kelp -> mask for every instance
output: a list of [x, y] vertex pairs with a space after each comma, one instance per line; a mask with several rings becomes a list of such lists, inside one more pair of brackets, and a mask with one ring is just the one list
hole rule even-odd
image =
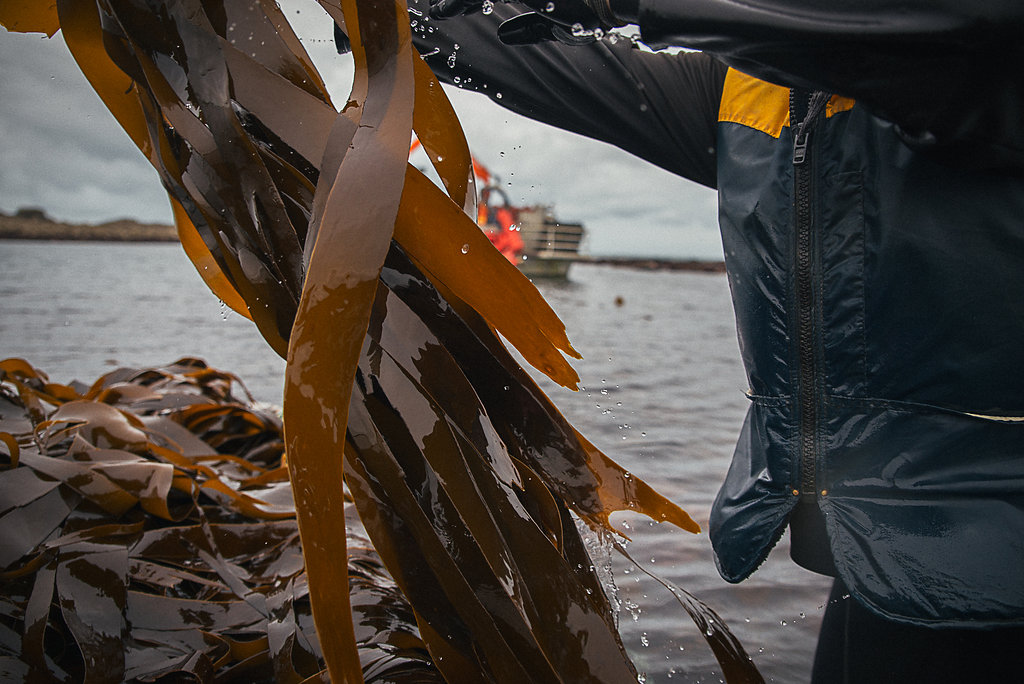
[[[533, 286], [491, 246], [475, 224], [471, 158], [460, 128], [436, 79], [412, 50], [404, 3], [320, 0], [351, 40], [356, 73], [350, 97], [339, 113], [279, 8], [269, 0], [57, 0], [55, 7], [5, 7], [0, 19], [9, 29], [51, 31], [56, 24], [90, 83], [157, 171], [172, 201], [181, 242], [206, 283], [227, 304], [252, 320], [269, 344], [288, 360], [283, 405], [284, 445], [305, 574], [302, 582], [316, 631], [294, 629], [294, 578], [253, 587], [238, 579], [241, 556], [227, 556], [210, 545], [214, 523], [199, 522], [203, 537], [189, 542], [199, 560], [223, 585], [215, 591], [198, 581], [195, 613], [176, 627], [199, 663], [212, 610], [238, 630], [264, 620], [276, 680], [307, 676], [293, 665], [316, 656], [316, 640], [332, 681], [375, 680], [358, 637], [367, 635], [353, 611], [346, 489], [370, 539], [415, 621], [417, 661], [447, 681], [623, 681], [637, 678], [574, 520], [611, 535], [610, 513], [628, 508], [695, 532], [698, 527], [683, 511], [605, 456], [567, 423], [504, 347], [503, 337], [531, 364], [559, 384], [575, 388], [577, 377], [564, 355], [577, 356], [560, 321]], [[105, 401], [86, 405], [68, 395], [37, 393], [22, 399], [37, 435], [85, 431], [105, 445], [114, 424], [119, 446], [154, 450], [167, 466], [151, 477], [156, 496], [110, 492], [110, 513], [139, 510], [172, 521], [201, 494], [253, 518], [293, 515], [274, 504], [283, 495], [280, 465], [236, 485], [248, 462], [205, 455], [234, 474], [176, 455], [129, 416], [115, 420]], [[82, 628], [64, 611], [89, 673], [116, 672], [95, 664], [112, 659], [135, 625], [118, 588], [96, 612], [109, 622]], [[709, 632], [731, 681], [760, 681], [747, 656], [703, 606], [688, 600], [685, 606]], [[119, 588], [126, 544], [93, 535], [79, 553]], [[407, 162], [408, 143], [414, 130], [444, 183], [443, 191]], [[46, 493], [69, 520], [83, 493], [70, 485]], [[189, 672], [205, 682], [223, 662], [223, 647]], [[193, 426], [217, 425], [233, 412], [196, 408]], [[242, 604], [222, 607], [215, 599], [226, 585]], [[16, 551], [43, 557], [32, 539], [23, 539]], [[269, 501], [248, 493], [273, 482]], [[23, 470], [24, 450], [16, 441], [11, 456]], [[294, 648], [288, 666], [280, 663], [283, 642]], [[202, 466], [199, 485], [181, 474]], [[42, 407], [50, 399], [60, 405], [51, 416]], [[44, 563], [27, 561], [38, 577]]]
[[[301, 544], [285, 465], [282, 423], [277, 412], [253, 407], [236, 377], [211, 369], [198, 359], [184, 358], [164, 368], [118, 369], [99, 378], [91, 387], [50, 384], [45, 374], [19, 359], [0, 360], [0, 431], [9, 465], [0, 472], [0, 567], [0, 673], [4, 681], [144, 682], [149, 681], [294, 682], [319, 677], [325, 666], [312, 615]], [[419, 636], [413, 612], [366, 538], [350, 501], [346, 505], [349, 546], [347, 569], [358, 655], [368, 682], [443, 682]]]

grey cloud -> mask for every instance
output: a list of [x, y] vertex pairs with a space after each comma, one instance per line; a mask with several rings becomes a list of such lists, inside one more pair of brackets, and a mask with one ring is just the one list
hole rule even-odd
[[68, 221], [97, 222], [127, 217], [149, 222], [170, 222], [170, 207], [155, 172], [99, 100], [70, 55], [59, 33], [53, 38], [3, 32], [0, 36], [0, 63], [4, 63], [4, 77], [0, 82], [0, 208], [8, 214], [23, 206], [40, 206], [55, 218]]

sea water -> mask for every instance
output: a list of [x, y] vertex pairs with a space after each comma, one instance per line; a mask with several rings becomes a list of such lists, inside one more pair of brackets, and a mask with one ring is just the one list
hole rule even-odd
[[[726, 278], [720, 273], [649, 271], [575, 263], [567, 281], [537, 281], [538, 288], [565, 323], [572, 343], [585, 359], [572, 362], [581, 377], [581, 390], [572, 392], [538, 379], [567, 418], [598, 447], [688, 511], [706, 531], [696, 536], [624, 512], [613, 521], [631, 539], [626, 550], [645, 569], [709, 604], [735, 633], [768, 682], [796, 683], [808, 681], [816, 636], [831, 581], [796, 567], [789, 559], [785, 537], [753, 577], [735, 586], [718, 577], [706, 532], [709, 508], [726, 470], [747, 403]], [[239, 374], [257, 401], [280, 404], [285, 363], [263, 342], [252, 323], [227, 308], [208, 291], [178, 245], [0, 241], [0, 357], [21, 357], [49, 374], [53, 382], [90, 381], [117, 367], [164, 366], [184, 356], [198, 356], [214, 367]], [[646, 682], [720, 682], [718, 664], [695, 626], [668, 590], [613, 553], [622, 638]]]

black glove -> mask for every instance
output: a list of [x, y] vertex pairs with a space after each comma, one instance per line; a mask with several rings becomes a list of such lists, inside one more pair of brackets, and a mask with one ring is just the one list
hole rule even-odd
[[[457, 16], [462, 16], [475, 13], [483, 8], [484, 4], [484, 0], [430, 0], [429, 5], [429, 16], [433, 19], [445, 19]], [[498, 0], [503, 2], [508, 0]]]
[[499, 40], [506, 45], [527, 45], [550, 41], [557, 41], [570, 46], [585, 45], [594, 42], [603, 30], [600, 26], [587, 28], [591, 23], [576, 22], [569, 26], [539, 12], [529, 12], [512, 17], [499, 25], [497, 33]]
[[[501, 25], [498, 32], [499, 39], [506, 44], [519, 45], [554, 40], [571, 45], [580, 45], [592, 42], [608, 29], [626, 24], [612, 13], [609, 0], [519, 0], [533, 11], [510, 19]], [[484, 7], [484, 3], [493, 0], [430, 0], [430, 18], [442, 19], [475, 13]]]

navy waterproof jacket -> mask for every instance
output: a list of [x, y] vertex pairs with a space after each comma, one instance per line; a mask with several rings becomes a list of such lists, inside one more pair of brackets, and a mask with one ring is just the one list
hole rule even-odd
[[[859, 601], [886, 617], [918, 624], [972, 626], [1024, 624], [1024, 295], [1024, 53], [1019, 45], [1024, 12], [1013, 2], [977, 3], [969, 16], [951, 2], [889, 3], [784, 2], [738, 4], [716, 0], [644, 0], [639, 18], [645, 40], [699, 48], [705, 53], [656, 54], [606, 40], [580, 49], [553, 44], [503, 49], [494, 38], [495, 24], [515, 11], [506, 8], [413, 31], [418, 46], [441, 79], [503, 96], [497, 102], [530, 117], [606, 141], [718, 191], [722, 236], [751, 403], [728, 475], [713, 507], [710, 533], [721, 575], [738, 582], [757, 569], [798, 509], [824, 523], [825, 571], [837, 573]], [[795, 529], [794, 546], [818, 543]]]

